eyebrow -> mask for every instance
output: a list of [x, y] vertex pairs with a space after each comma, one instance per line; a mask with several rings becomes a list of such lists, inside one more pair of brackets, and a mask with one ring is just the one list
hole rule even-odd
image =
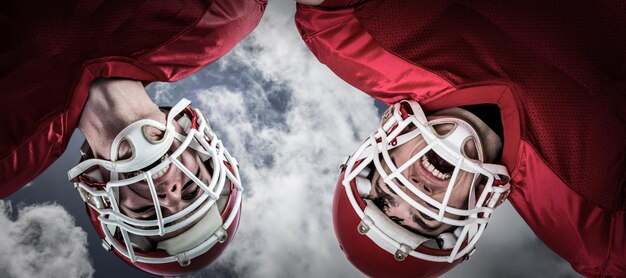
[[417, 214], [415, 214], [411, 213], [411, 218], [413, 221], [414, 222], [418, 224], [420, 224], [421, 220]]
[[[397, 199], [392, 195], [384, 191], [381, 186], [377, 183], [373, 186], [375, 186], [375, 190], [379, 196], [378, 197], [383, 199], [387, 201], [391, 206], [397, 207], [398, 205]], [[392, 194], [397, 195], [389, 186], [385, 183], [385, 187], [390, 190]]]
[[402, 224], [399, 225], [406, 229], [416, 234], [421, 235], [423, 234], [418, 230], [415, 228]]
[[432, 227], [429, 226], [416, 214], [411, 213], [411, 220], [412, 220], [419, 226], [428, 231], [434, 231], [441, 227], [442, 222], [438, 221], [439, 225]]
[[[395, 217], [396, 218], [392, 218], [392, 222], [393, 221], [405, 229], [410, 231], [411, 232], [422, 235], [421, 234], [421, 232], [415, 228], [414, 228], [400, 222], [404, 222], [404, 219]], [[413, 215], [412, 213], [412, 217], [415, 217], [414, 213]]]

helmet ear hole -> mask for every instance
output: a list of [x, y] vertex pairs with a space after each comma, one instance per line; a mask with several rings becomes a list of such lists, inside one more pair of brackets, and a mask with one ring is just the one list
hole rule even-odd
[[475, 139], [473, 138], [469, 138], [464, 142], [463, 149], [463, 155], [468, 158], [476, 160], [480, 160], [480, 156], [478, 153], [477, 143]]
[[123, 160], [132, 158], [134, 155], [134, 147], [131, 142], [127, 139], [122, 139], [118, 147], [117, 154], [117, 159], [115, 160]]
[[165, 137], [165, 131], [159, 129], [153, 126], [147, 125], [146, 125], [142, 127], [143, 137], [149, 142], [153, 144], [157, 144], [163, 141]]
[[443, 138], [447, 137], [450, 134], [456, 129], [456, 124], [454, 123], [437, 123], [439, 124], [435, 124], [431, 125], [431, 127], [434, 132], [438, 137]]

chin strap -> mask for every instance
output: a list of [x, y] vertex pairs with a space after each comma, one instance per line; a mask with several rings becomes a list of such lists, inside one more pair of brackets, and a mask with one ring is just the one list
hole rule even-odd
[[[432, 239], [411, 232], [405, 229], [394, 222], [386, 215], [369, 199], [364, 199], [366, 206], [364, 211], [365, 215], [358, 227], [360, 233], [366, 235], [384, 249], [393, 254], [398, 250], [395, 246], [392, 246], [388, 241], [381, 239], [371, 227], [373, 226], [377, 227], [380, 231], [401, 245], [409, 248], [409, 251], [413, 250], [423, 243]], [[367, 231], [364, 234], [363, 231]]]
[[169, 255], [176, 255], [183, 253], [192, 249], [208, 239], [215, 234], [219, 232], [218, 230], [222, 227], [223, 222], [218, 209], [216, 205], [213, 205], [208, 211], [204, 217], [196, 224], [188, 230], [181, 234], [172, 238], [162, 241], [157, 244], [157, 249], [165, 250]]
[[[452, 232], [446, 232], [442, 233], [435, 238], [426, 237], [409, 231], [395, 223], [378, 208], [371, 200], [367, 199], [372, 186], [370, 181], [366, 178], [370, 171], [369, 168], [365, 168], [355, 179], [359, 195], [364, 199], [366, 206], [364, 212], [365, 216], [357, 228], [360, 233], [368, 236], [379, 246], [391, 253], [399, 260], [403, 260], [410, 252], [422, 244], [427, 247], [433, 249], [444, 249], [442, 250], [452, 249], [455, 245], [462, 229], [458, 227]], [[371, 226], [375, 226], [382, 232], [397, 242], [407, 250], [397, 249], [387, 241], [383, 239], [370, 229]]]
[[[423, 245], [428, 248], [434, 249], [447, 250], [452, 249], [455, 245], [461, 232], [461, 227], [457, 228], [452, 232], [444, 232], [433, 238], [411, 232], [400, 226], [394, 222], [377, 207], [371, 200], [365, 199], [366, 205], [364, 212], [364, 216], [357, 228], [358, 232], [367, 236], [379, 246], [388, 252], [394, 255], [396, 260], [401, 261], [408, 257], [411, 251], [415, 250], [418, 246]], [[399, 244], [399, 248], [395, 246], [388, 241], [383, 239], [379, 234], [372, 229], [373, 225], [381, 232]]]

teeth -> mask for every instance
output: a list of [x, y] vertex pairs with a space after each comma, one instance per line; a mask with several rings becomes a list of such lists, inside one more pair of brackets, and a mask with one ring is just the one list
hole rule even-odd
[[429, 164], [428, 167], [429, 172], [431, 172], [431, 173], [436, 170], [434, 166], [431, 164]]
[[[166, 173], [170, 166], [171, 165], [168, 165], [162, 169], [158, 172], [152, 175], [152, 179], [157, 179], [161, 177]], [[143, 175], [145, 172], [141, 170], [140, 170], [132, 172], [128, 176], [128, 178], [131, 178], [136, 176]], [[160, 158], [160, 162], [162, 162], [166, 160], [169, 156], [167, 153]]]
[[422, 164], [424, 167], [426, 169], [433, 175], [438, 178], [443, 180], [447, 179], [451, 177], [451, 174], [446, 174], [442, 173], [438, 170], [430, 163], [426, 157], [425, 155], [423, 158], [422, 156]]
[[167, 165], [167, 166], [163, 168], [163, 169], [156, 173], [152, 175], [152, 179], [154, 180], [159, 178], [163, 176], [167, 171], [169, 169], [170, 165]]
[[[152, 180], [157, 179], [161, 177], [166, 173], [170, 166], [171, 165], [168, 165], [162, 169], [158, 172], [152, 175]], [[162, 162], [166, 160], [169, 156], [167, 153], [161, 157], [160, 161]]]
[[140, 170], [138, 171], [133, 172], [129, 175], [129, 179], [130, 178], [140, 175], [143, 175], [144, 172]]

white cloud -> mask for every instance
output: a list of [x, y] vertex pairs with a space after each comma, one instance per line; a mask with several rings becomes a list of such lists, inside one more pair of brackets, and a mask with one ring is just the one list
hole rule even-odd
[[91, 277], [94, 272], [87, 250], [87, 234], [79, 227], [75, 226], [74, 220], [63, 207], [55, 204], [33, 205], [19, 209], [15, 217], [12, 217], [13, 211], [10, 203], [0, 200], [0, 277]]
[[[335, 239], [331, 222], [330, 210], [340, 162], [355, 149], [367, 133], [375, 129], [378, 116], [372, 99], [344, 83], [311, 55], [299, 37], [292, 22], [294, 8], [292, 3], [271, 2], [262, 23], [249, 39], [220, 61], [220, 69], [226, 71], [230, 66], [239, 68], [238, 79], [254, 80], [245, 91], [233, 91], [229, 87], [217, 86], [197, 91], [198, 104], [231, 151], [239, 160], [247, 191], [240, 227], [235, 239], [214, 268], [226, 265], [239, 276], [270, 277], [355, 277], [362, 276], [344, 258]], [[347, 105], [361, 108], [358, 113], [345, 109]], [[279, 106], [286, 111], [275, 112], [277, 102], [282, 102]], [[259, 75], [255, 82], [253, 75]]]

